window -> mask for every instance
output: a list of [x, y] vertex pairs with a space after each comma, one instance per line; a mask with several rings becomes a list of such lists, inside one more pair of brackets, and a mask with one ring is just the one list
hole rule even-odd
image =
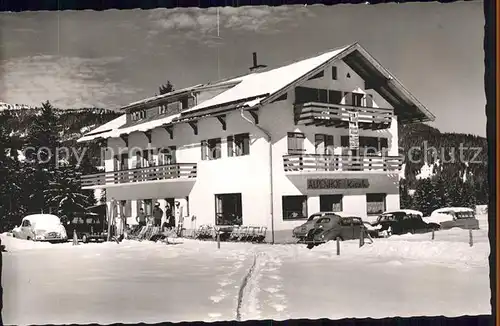
[[176, 162], [176, 146], [170, 146], [165, 148], [161, 148], [158, 153], [158, 165], [162, 165], [175, 164]]
[[228, 157], [238, 156], [249, 155], [250, 145], [250, 137], [248, 133], [246, 133], [227, 137], [227, 143]]
[[320, 78], [324, 77], [324, 71], [322, 71], [320, 72], [308, 79], [309, 80], [317, 79]]
[[[388, 139], [386, 138], [369, 137], [365, 136], [361, 136], [359, 139], [359, 153], [363, 156], [378, 155], [382, 153], [386, 153], [388, 148]], [[341, 144], [343, 155], [347, 154], [349, 150], [349, 136], [341, 136]]]
[[241, 193], [234, 193], [230, 194], [219, 194], [215, 195], [215, 225], [242, 225], [242, 202]]
[[363, 106], [363, 102], [364, 94], [358, 93], [352, 93], [353, 101], [353, 105], [356, 106], [360, 107]]
[[321, 195], [319, 196], [320, 202], [320, 211], [322, 212], [326, 212], [330, 211], [335, 212], [341, 212], [343, 208], [342, 206], [342, 202], [343, 196], [341, 195]]
[[202, 160], [212, 160], [221, 158], [221, 138], [214, 138], [216, 139], [203, 140], [201, 143], [201, 156]]
[[283, 220], [287, 220], [302, 219], [307, 218], [307, 196], [300, 195], [298, 196], [282, 196], [282, 212]]
[[288, 153], [291, 154], [301, 154], [305, 152], [304, 145], [304, 143], [305, 135], [301, 133], [288, 133]]
[[352, 217], [352, 223], [354, 226], [358, 226], [359, 224], [359, 226], [363, 225], [363, 221], [359, 218], [355, 217]]
[[29, 227], [31, 225], [29, 219], [28, 221], [27, 219], [22, 222], [22, 227]]
[[273, 101], [272, 102], [272, 103], [285, 100], [287, 99], [287, 93], [286, 93], [282, 95]]
[[325, 155], [329, 154], [333, 154], [333, 150], [334, 140], [332, 135], [320, 134], [316, 134], [315, 137], [315, 148], [316, 154]]
[[146, 118], [146, 112], [145, 110], [141, 110], [132, 113], [132, 121], [137, 121]]
[[332, 78], [333, 80], [337, 80], [337, 68], [338, 67], [334, 66], [332, 68]]
[[295, 87], [295, 103], [301, 103], [316, 102], [323, 103], [340, 104], [342, 97], [342, 92], [333, 90], [320, 89], [303, 87]]
[[[152, 216], [153, 204], [153, 203], [152, 199], [145, 199], [143, 200], [142, 201], [142, 205], [138, 204], [141, 205], [138, 207], [142, 207], [144, 210], [146, 216]], [[140, 203], [140, 200], [137, 201]]]
[[344, 217], [340, 219], [340, 223], [338, 223], [342, 226], [351, 226], [352, 222], [352, 218], [350, 217]]
[[386, 194], [366, 194], [367, 208], [367, 213], [368, 215], [381, 214], [386, 210]]
[[124, 200], [120, 201], [120, 206], [119, 210], [120, 216], [130, 217], [132, 215], [131, 212], [131, 201], [129, 200]]
[[176, 102], [167, 103], [160, 106], [159, 109], [159, 114], [174, 114], [179, 112], [182, 111], [183, 105], [180, 101], [176, 101]]

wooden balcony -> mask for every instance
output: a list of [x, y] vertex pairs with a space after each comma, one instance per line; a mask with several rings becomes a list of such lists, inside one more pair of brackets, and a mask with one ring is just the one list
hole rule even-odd
[[182, 180], [191, 179], [195, 179], [197, 176], [197, 163], [179, 163], [175, 164], [171, 164], [137, 168], [117, 171], [113, 171], [81, 176], [82, 189], [104, 188], [115, 185], [137, 183], [148, 181]]
[[287, 155], [283, 156], [284, 168], [285, 172], [325, 172], [329, 171], [334, 172], [359, 171], [360, 172], [384, 172], [395, 173], [400, 171], [402, 166], [403, 158], [398, 156], [367, 156], [361, 157], [336, 155], [300, 154], [298, 155]]
[[335, 104], [312, 102], [295, 104], [294, 108], [295, 124], [322, 126], [332, 126], [340, 128], [348, 128], [351, 112], [358, 112], [358, 125], [360, 129], [371, 130], [387, 129], [391, 126], [392, 118], [394, 114], [393, 109], [361, 107]]

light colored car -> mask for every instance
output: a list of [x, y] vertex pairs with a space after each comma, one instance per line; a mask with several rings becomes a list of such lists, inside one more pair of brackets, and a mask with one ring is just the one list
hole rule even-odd
[[68, 240], [66, 230], [57, 216], [50, 214], [33, 214], [24, 217], [20, 226], [13, 229], [12, 233], [15, 238], [37, 241], [60, 242], [64, 242]]
[[466, 229], [479, 229], [479, 222], [476, 218], [474, 210], [470, 208], [460, 207], [447, 207], [438, 209], [432, 212], [430, 216], [424, 218], [425, 221], [439, 224], [441, 227], [441, 229], [449, 229], [455, 227]]

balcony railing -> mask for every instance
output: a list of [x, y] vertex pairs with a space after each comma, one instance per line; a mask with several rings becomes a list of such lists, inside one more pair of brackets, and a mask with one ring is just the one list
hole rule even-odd
[[176, 164], [170, 164], [138, 168], [116, 171], [112, 171], [82, 176], [81, 181], [83, 187], [88, 187], [103, 186], [115, 184], [125, 184], [139, 182], [159, 180], [182, 179], [197, 178], [197, 164], [193, 163], [178, 163]]
[[343, 128], [348, 128], [351, 112], [358, 112], [358, 125], [360, 129], [370, 130], [385, 129], [391, 127], [392, 118], [394, 114], [392, 109], [361, 107], [338, 104], [321, 103], [313, 102], [294, 104], [295, 120], [297, 124], [321, 126], [333, 126]]
[[354, 156], [332, 155], [306, 154], [298, 154], [296, 155], [287, 155], [283, 156], [284, 170], [287, 172], [300, 171], [305, 172], [328, 171], [340, 172], [345, 171], [356, 171], [375, 172], [379, 171], [396, 172], [400, 171], [403, 162], [403, 158], [398, 156]]

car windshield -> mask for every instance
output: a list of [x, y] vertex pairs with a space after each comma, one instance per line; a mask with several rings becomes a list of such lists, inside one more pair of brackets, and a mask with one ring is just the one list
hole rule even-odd
[[456, 219], [464, 219], [475, 218], [475, 216], [474, 212], [470, 211], [465, 211], [461, 212], [458, 212], [454, 215], [458, 218]]
[[395, 219], [395, 215], [393, 214], [384, 214], [380, 215], [377, 221], [377, 222], [394, 221]]
[[322, 215], [318, 214], [315, 214], [311, 215], [308, 219], [308, 221], [318, 220], [317, 219]]

